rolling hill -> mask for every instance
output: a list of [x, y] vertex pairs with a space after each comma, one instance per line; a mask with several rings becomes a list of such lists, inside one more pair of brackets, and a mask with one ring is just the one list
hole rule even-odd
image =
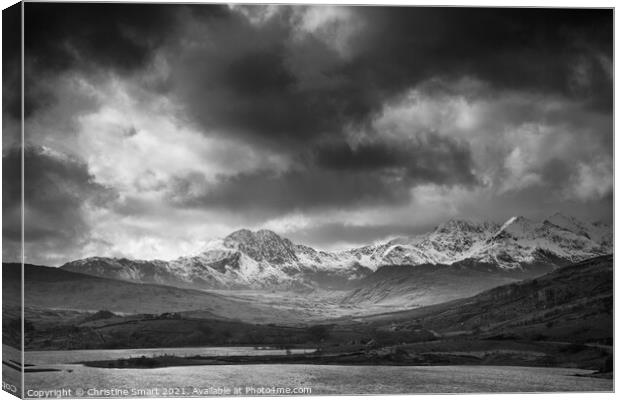
[[548, 340], [574, 342], [591, 342], [611, 344], [613, 335], [613, 256], [602, 256], [557, 269], [543, 276], [493, 288], [471, 297], [411, 310], [356, 318], [355, 322], [387, 327], [395, 331], [419, 328], [435, 331], [444, 336], [459, 335], [474, 335], [481, 338], [500, 338]]
[[[222, 295], [196, 290], [160, 285], [135, 283], [92, 276], [68, 271], [56, 268], [25, 264], [25, 288], [24, 293], [26, 306], [31, 307], [63, 311], [93, 311], [106, 310], [122, 314], [156, 313], [191, 311], [213, 318], [228, 319], [242, 319], [246, 321], [297, 321], [295, 313], [227, 298]], [[21, 282], [19, 264], [5, 264], [3, 266], [3, 307], [19, 307], [20, 297], [19, 289]]]

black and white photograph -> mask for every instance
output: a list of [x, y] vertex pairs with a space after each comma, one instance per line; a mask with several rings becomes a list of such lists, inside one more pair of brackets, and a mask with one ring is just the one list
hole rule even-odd
[[279, 396], [614, 392], [614, 8], [385, 5], [102, 2], [25, 2], [5, 5], [2, 20], [2, 389], [20, 398], [236, 397]]

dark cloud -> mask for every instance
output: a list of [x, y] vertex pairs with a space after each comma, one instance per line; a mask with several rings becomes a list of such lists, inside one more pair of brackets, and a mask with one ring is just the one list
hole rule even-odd
[[403, 158], [408, 158], [406, 149], [398, 147], [394, 147], [382, 142], [376, 143], [362, 143], [354, 148], [346, 142], [321, 146], [314, 150], [315, 159], [319, 166], [339, 170], [368, 170], [399, 167], [403, 162]]
[[[456, 77], [471, 75], [496, 86], [537, 91], [552, 91], [589, 101], [592, 105], [610, 112], [612, 95], [609, 72], [605, 72], [605, 60], [612, 60], [612, 10], [502, 8], [348, 7], [354, 17], [363, 27], [346, 45], [351, 48], [351, 55], [343, 58], [329, 43], [310, 34], [300, 37], [298, 12], [303, 6], [280, 6], [277, 15], [260, 24], [252, 23], [242, 14], [220, 5], [110, 4], [30, 3], [26, 6], [26, 27], [25, 46], [29, 87], [42, 75], [76, 68], [93, 72], [110, 69], [119, 74], [126, 74], [146, 67], [156, 53], [164, 52], [173, 68], [173, 75], [162, 87], [175, 93], [193, 117], [209, 131], [218, 130], [250, 136], [259, 141], [270, 141], [271, 145], [308, 140], [317, 136], [339, 134], [345, 126], [362, 126], [379, 111], [386, 100], [434, 76]], [[28, 114], [40, 106], [42, 95], [27, 91]]]
[[21, 57], [21, 2], [2, 11], [3, 26], [2, 29], [2, 52], [3, 56], [2, 71], [2, 77], [3, 89], [2, 94], [3, 120], [9, 118], [20, 119], [21, 117]]
[[380, 170], [401, 174], [405, 181], [410, 184], [431, 182], [439, 184], [452, 185], [456, 184], [471, 185], [477, 183], [470, 151], [467, 143], [460, 143], [453, 139], [432, 134], [417, 135], [416, 140], [408, 142], [394, 142], [383, 141], [371, 143], [362, 143], [356, 146], [352, 146], [345, 142], [319, 146], [314, 152], [314, 156], [317, 166], [333, 170], [350, 171], [367, 171]]
[[[37, 110], [57, 101], [47, 87], [40, 87], [38, 83], [57, 76], [65, 71], [76, 71], [92, 75], [108, 71], [122, 75], [128, 75], [148, 67], [158, 49], [182, 24], [180, 17], [183, 13], [191, 12], [194, 7], [189, 5], [120, 3], [113, 4], [81, 3], [62, 3], [25, 3], [24, 21], [25, 27], [24, 45], [25, 57], [25, 113], [27, 118]], [[213, 5], [197, 12], [203, 18], [214, 16], [226, 11], [227, 7]]]
[[306, 143], [317, 137], [339, 135], [345, 127], [364, 127], [381, 109], [385, 101], [432, 77], [456, 78], [471, 76], [489, 83], [495, 89], [513, 89], [556, 94], [585, 101], [607, 112], [611, 111], [611, 75], [605, 72], [605, 61], [612, 58], [612, 14], [611, 10], [425, 8], [413, 7], [351, 7], [354, 17], [365, 26], [350, 42], [352, 56], [342, 57], [327, 43], [309, 35], [300, 38], [289, 8], [262, 24], [253, 24], [243, 17], [227, 15], [225, 21], [206, 22], [191, 20], [202, 28], [186, 31], [185, 35], [208, 38], [207, 45], [176, 46], [171, 51], [178, 63], [172, 87], [194, 117], [208, 131], [219, 130], [244, 135], [258, 142], [270, 141], [272, 146], [298, 142]]
[[541, 176], [545, 185], [549, 188], [562, 189], [564, 184], [567, 182], [577, 173], [576, 168], [574, 163], [557, 158], [553, 158], [543, 165], [541, 169]]
[[174, 72], [171, 77], [173, 92], [187, 107], [188, 112], [208, 131], [223, 130], [228, 134], [240, 135], [247, 140], [277, 147], [294, 145], [335, 129], [339, 130], [347, 118], [341, 115], [340, 105], [354, 100], [342, 98], [342, 88], [300, 90], [295, 72], [288, 67], [292, 27], [286, 18], [277, 18], [266, 25], [254, 26], [242, 15], [232, 14], [225, 19], [206, 23], [194, 20], [194, 31], [186, 32], [192, 39], [207, 38], [193, 45], [194, 41], [183, 37], [183, 43], [168, 48]]
[[84, 4], [30, 3], [25, 5], [25, 49], [27, 60], [35, 66], [38, 72], [43, 71], [57, 72], [62, 70], [79, 67], [88, 67], [97, 69], [110, 68], [123, 72], [143, 67], [177, 22], [174, 17], [177, 13], [179, 6], [169, 5], [121, 4]]
[[[164, 54], [173, 71], [160, 88], [173, 94], [206, 132], [222, 132], [273, 147], [304, 145], [318, 137], [340, 135], [345, 128], [363, 129], [389, 99], [430, 78], [473, 76], [501, 89], [505, 87], [543, 92], [549, 91], [589, 101], [592, 105], [610, 112], [612, 94], [609, 73], [605, 73], [604, 61], [612, 58], [612, 10], [443, 8], [409, 7], [347, 7], [354, 14], [349, 24], [357, 22], [363, 26], [344, 46], [350, 48], [351, 56], [343, 57], [328, 40], [320, 40], [313, 34], [299, 35], [301, 6], [279, 6], [277, 14], [261, 23], [253, 23], [243, 14], [218, 5], [72, 4], [30, 3], [26, 5], [26, 50], [33, 81], [40, 72], [78, 68], [93, 71], [109, 69], [121, 74], [145, 68], [156, 54]], [[40, 107], [46, 96], [27, 90], [27, 113]]]
[[[359, 10], [372, 22], [369, 33], [365, 36], [364, 63], [357, 63], [352, 67], [353, 71], [361, 70], [378, 77], [382, 87], [400, 87], [411, 83], [411, 79], [418, 80], [434, 76], [457, 76], [470, 75], [492, 84], [497, 88], [505, 88], [571, 94], [575, 62], [580, 58], [598, 65], [598, 55], [612, 57], [612, 10], [512, 8], [413, 8], [364, 8]], [[609, 79], [604, 74], [591, 74], [602, 78], [607, 92], [610, 88]]]
[[478, 184], [473, 169], [473, 161], [468, 147], [453, 140], [430, 134], [412, 144], [387, 144], [383, 142], [359, 145], [354, 148], [345, 143], [323, 145], [309, 152], [303, 159], [303, 163], [285, 172], [257, 171], [222, 177], [215, 183], [210, 183], [201, 175], [197, 173], [175, 178], [170, 192], [172, 200], [176, 205], [198, 207], [217, 207], [247, 212], [266, 211], [270, 213], [297, 210], [310, 210], [382, 204], [401, 204], [409, 200], [409, 189], [414, 185], [428, 183], [450, 186], [456, 185], [469, 186]]
[[241, 213], [260, 213], [273, 215], [294, 210], [319, 210], [328, 208], [355, 207], [371, 204], [382, 203], [392, 204], [404, 202], [408, 197], [408, 189], [398, 176], [391, 177], [377, 172], [349, 172], [337, 173], [320, 169], [310, 170], [293, 170], [280, 173], [269, 171], [258, 171], [223, 177], [214, 184], [207, 183], [201, 175], [194, 175], [178, 178], [172, 182], [170, 200], [179, 207], [199, 207], [219, 209], [236, 210]]
[[21, 217], [22, 213], [21, 204], [21, 196], [22, 186], [21, 173], [22, 159], [20, 149], [15, 149], [2, 156], [2, 213], [3, 257], [8, 258], [15, 261], [19, 260], [21, 251]]
[[[116, 197], [113, 191], [96, 183], [83, 162], [37, 147], [25, 147], [24, 154], [24, 234], [26, 248], [33, 246], [37, 249], [31, 254], [26, 253], [26, 257], [36, 257], [45, 252], [60, 253], [73, 250], [85, 244], [89, 238], [91, 228], [84, 216], [84, 206], [88, 204], [98, 206], [104, 205]], [[17, 247], [21, 237], [21, 214], [20, 210], [21, 198], [21, 148], [15, 148], [3, 155], [3, 218], [9, 217], [3, 224], [3, 239]], [[7, 247], [7, 252], [15, 252]]]

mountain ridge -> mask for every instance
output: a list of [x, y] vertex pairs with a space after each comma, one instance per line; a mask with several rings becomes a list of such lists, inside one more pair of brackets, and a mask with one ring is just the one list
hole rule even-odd
[[247, 288], [256, 289], [310, 289], [324, 285], [337, 288], [350, 287], [352, 283], [372, 274], [381, 267], [391, 265], [437, 265], [478, 264], [493, 266], [499, 271], [517, 271], [537, 266], [552, 267], [593, 257], [613, 253], [613, 233], [608, 225], [585, 222], [557, 213], [542, 221], [533, 221], [521, 216], [509, 218], [502, 226], [493, 222], [462, 219], [452, 219], [441, 224], [430, 232], [412, 237], [399, 237], [386, 241], [347, 250], [331, 252], [318, 250], [306, 245], [294, 243], [272, 231], [263, 229], [255, 231], [240, 229], [223, 238], [212, 241], [197, 255], [180, 257], [172, 261], [154, 260], [132, 260], [125, 258], [92, 257], [63, 264], [62, 269], [98, 276], [140, 282], [204, 288], [233, 289]]

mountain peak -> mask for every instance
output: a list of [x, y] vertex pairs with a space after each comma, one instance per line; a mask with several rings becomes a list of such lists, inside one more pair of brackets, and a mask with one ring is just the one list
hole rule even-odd
[[506, 226], [515, 225], [522, 225], [531, 224], [533, 221], [525, 217], [521, 216], [513, 216], [507, 220], [502, 227]]
[[265, 229], [261, 229], [257, 231], [256, 230], [255, 234], [260, 237], [271, 238], [276, 238], [283, 239], [278, 234], [270, 230]]
[[555, 213], [548, 217], [546, 220], [553, 223], [559, 222], [560, 223], [564, 223], [568, 222], [572, 224], [579, 223], [580, 223], [579, 220], [571, 216], [563, 214], [564, 213], [559, 212], [555, 212]]
[[239, 229], [229, 234], [225, 239], [232, 239], [236, 240], [251, 237], [255, 234], [255, 233], [248, 229]]
[[455, 218], [449, 220], [444, 223], [440, 224], [435, 230], [436, 233], [445, 233], [457, 231], [466, 232], [481, 232], [487, 230], [491, 224], [487, 222], [479, 220], [471, 219], [459, 219]]
[[241, 251], [256, 261], [267, 261], [276, 264], [282, 264], [295, 261], [297, 260], [294, 249], [294, 245], [287, 239], [281, 237], [273, 231], [262, 229], [257, 231], [253, 231], [246, 229], [240, 229], [227, 236], [224, 240], [224, 246]]
[[579, 234], [587, 236], [587, 230], [586, 224], [575, 218], [574, 217], [565, 215], [559, 212], [556, 212], [551, 216], [546, 219], [545, 222], [548, 222], [563, 229]]
[[229, 234], [225, 239], [229, 239], [243, 241], [253, 239], [265, 238], [282, 239], [279, 235], [274, 232], [270, 230], [265, 229], [261, 229], [256, 231], [251, 231], [253, 230], [243, 228], [235, 231]]
[[513, 216], [506, 221], [499, 229], [495, 236], [503, 234], [508, 234], [514, 237], [522, 237], [528, 233], [531, 232], [535, 223], [532, 221], [522, 216]]
[[550, 218], [556, 217], [572, 219], [574, 218], [570, 216], [568, 216], [559, 211], [557, 211], [551, 215]]

